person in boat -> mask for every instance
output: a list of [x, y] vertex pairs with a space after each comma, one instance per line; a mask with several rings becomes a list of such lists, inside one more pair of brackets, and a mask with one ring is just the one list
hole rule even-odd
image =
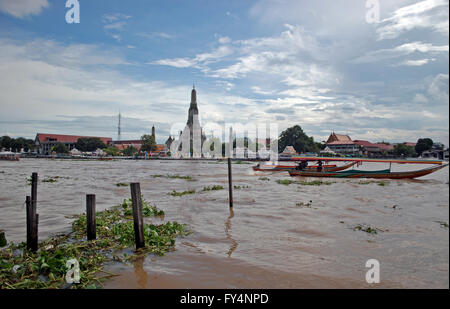
[[322, 161], [318, 161], [318, 165], [317, 170], [318, 172], [322, 172]]
[[297, 165], [296, 169], [299, 170], [303, 170], [308, 166], [308, 162], [306, 161], [302, 161]]

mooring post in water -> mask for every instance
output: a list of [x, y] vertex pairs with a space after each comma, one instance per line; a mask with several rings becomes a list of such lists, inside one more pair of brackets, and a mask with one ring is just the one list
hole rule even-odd
[[30, 248], [32, 251], [36, 252], [38, 248], [38, 226], [37, 203], [37, 193], [38, 177], [38, 173], [34, 172], [33, 174], [32, 172], [31, 191], [31, 198], [30, 229], [31, 229], [30, 240], [31, 241]]
[[95, 195], [93, 194], [87, 194], [86, 197], [86, 208], [87, 230], [87, 239], [90, 240], [95, 240], [96, 238], [96, 202]]
[[233, 206], [233, 198], [232, 189], [233, 191], [232, 182], [232, 177], [231, 162], [231, 158], [228, 158], [228, 174], [229, 192], [229, 207], [232, 208]]
[[134, 227], [135, 235], [136, 249], [143, 248], [145, 245], [143, 225], [142, 206], [140, 183], [130, 183], [132, 201], [133, 213]]
[[7, 241], [6, 239], [5, 232], [1, 230], [0, 231], [0, 247], [3, 247], [7, 245]]
[[38, 248], [38, 216], [39, 216], [33, 208], [32, 198], [28, 195], [26, 198], [26, 207], [27, 241], [27, 247], [30, 251], [36, 252]]
[[32, 223], [32, 216], [31, 218], [32, 211], [31, 207], [32, 207], [31, 201], [31, 197], [30, 196], [26, 196], [26, 232], [27, 238], [26, 242], [27, 244], [27, 248], [30, 249], [31, 247], [31, 242], [32, 226], [31, 221]]

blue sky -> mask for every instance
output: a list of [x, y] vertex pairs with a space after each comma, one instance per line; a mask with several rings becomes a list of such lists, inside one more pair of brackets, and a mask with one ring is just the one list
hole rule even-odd
[[[448, 115], [449, 61], [448, 0], [421, 0], [373, 1], [360, 0], [316, 1], [261, 0], [249, 1], [156, 1], [80, 0], [80, 24], [67, 24], [65, 18], [66, 13], [65, 0], [0, 0], [0, 135], [34, 137], [37, 132], [110, 136], [117, 138], [117, 112], [122, 112], [122, 138], [136, 138], [156, 127], [158, 142], [166, 141], [173, 123], [186, 123], [192, 82], [197, 87], [201, 123], [231, 123], [264, 122], [278, 123], [280, 130], [298, 124], [318, 141], [324, 140], [333, 131], [349, 135], [354, 139], [397, 142], [414, 141], [421, 137], [430, 137], [447, 145], [449, 138]], [[368, 3], [379, 3], [379, 21], [374, 23], [367, 22]]]

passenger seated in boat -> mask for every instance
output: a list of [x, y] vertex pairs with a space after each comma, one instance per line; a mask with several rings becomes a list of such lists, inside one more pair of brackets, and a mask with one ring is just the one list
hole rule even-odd
[[318, 164], [317, 171], [320, 172], [322, 171], [322, 161], [319, 161]]
[[307, 161], [303, 161], [301, 162], [296, 166], [296, 170], [303, 170], [308, 166], [308, 162]]

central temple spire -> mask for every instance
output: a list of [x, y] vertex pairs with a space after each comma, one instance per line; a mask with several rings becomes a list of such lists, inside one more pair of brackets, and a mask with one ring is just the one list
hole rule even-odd
[[194, 105], [196, 106], [197, 104], [197, 98], [196, 94], [195, 85], [193, 85], [193, 88], [191, 92], [191, 106]]

